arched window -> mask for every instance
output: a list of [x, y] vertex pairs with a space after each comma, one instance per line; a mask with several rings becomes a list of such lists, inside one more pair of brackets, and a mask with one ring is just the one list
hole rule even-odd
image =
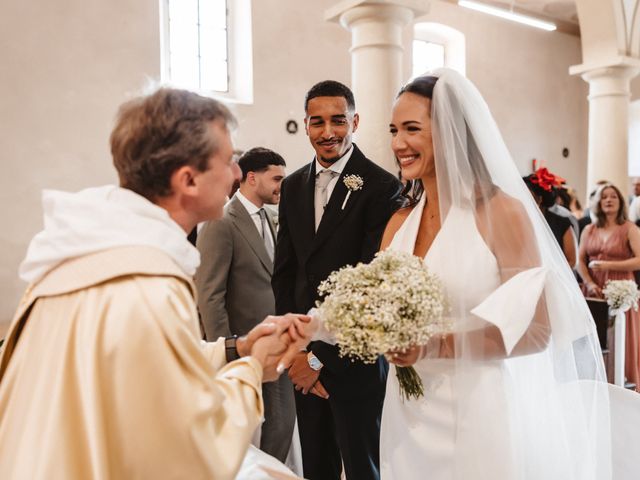
[[208, 92], [228, 99], [246, 103], [252, 103], [251, 0], [162, 0], [162, 80], [179, 87]]
[[465, 39], [464, 34], [446, 25], [428, 22], [414, 24], [413, 59], [412, 77], [417, 76], [435, 68], [444, 67], [452, 68], [465, 75]]

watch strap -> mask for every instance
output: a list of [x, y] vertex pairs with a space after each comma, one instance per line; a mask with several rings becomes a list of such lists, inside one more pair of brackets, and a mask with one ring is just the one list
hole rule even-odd
[[234, 335], [229, 337], [225, 337], [225, 355], [227, 363], [231, 362], [240, 358], [237, 349], [237, 341], [238, 335]]

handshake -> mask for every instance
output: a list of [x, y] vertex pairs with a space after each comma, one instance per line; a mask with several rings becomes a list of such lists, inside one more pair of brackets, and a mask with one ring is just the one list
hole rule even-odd
[[275, 381], [284, 370], [290, 367], [298, 353], [308, 345], [314, 332], [318, 328], [316, 319], [307, 315], [297, 314], [287, 314], [282, 316], [268, 316], [246, 335], [237, 339], [236, 348], [240, 357], [251, 356], [257, 360], [263, 367], [263, 382]]

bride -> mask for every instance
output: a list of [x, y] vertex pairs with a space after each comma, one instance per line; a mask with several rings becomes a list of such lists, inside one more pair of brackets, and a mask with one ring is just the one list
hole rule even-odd
[[601, 352], [590, 316], [569, 268], [513, 163], [485, 102], [472, 84], [454, 71], [442, 69], [430, 76], [418, 77], [400, 90], [395, 103], [390, 126], [392, 147], [406, 181], [409, 205], [390, 218], [381, 247], [410, 252], [424, 259], [425, 264], [443, 281], [455, 328], [431, 339], [428, 344], [387, 354], [391, 364], [414, 367], [424, 383], [425, 396], [417, 400], [402, 401], [393, 366], [389, 374], [382, 420], [381, 445], [382, 479], [481, 479], [504, 480], [598, 479], [610, 477], [608, 422], [608, 399]]
[[[591, 317], [568, 264], [515, 166], [484, 100], [474, 86], [457, 72], [445, 68], [418, 78], [402, 88], [395, 101], [391, 123], [392, 147], [407, 185], [408, 206], [398, 211], [388, 223], [381, 246], [421, 256], [430, 270], [439, 276], [444, 286], [453, 328], [412, 349], [387, 353], [392, 365], [388, 376], [381, 428], [381, 473], [383, 480], [433, 479], [438, 480], [598, 480], [611, 478], [611, 445], [608, 396], [601, 351]], [[413, 366], [424, 384], [424, 396], [416, 400], [404, 400], [400, 394], [394, 366]], [[314, 338], [331, 342], [331, 337], [322, 326]]]

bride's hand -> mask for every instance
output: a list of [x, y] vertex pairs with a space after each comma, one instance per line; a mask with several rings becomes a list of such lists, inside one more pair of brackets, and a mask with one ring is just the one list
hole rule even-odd
[[386, 353], [385, 356], [389, 362], [394, 364], [400, 367], [406, 367], [410, 366], [414, 364], [419, 360], [421, 355], [422, 347], [418, 345], [402, 350], [393, 350]]

